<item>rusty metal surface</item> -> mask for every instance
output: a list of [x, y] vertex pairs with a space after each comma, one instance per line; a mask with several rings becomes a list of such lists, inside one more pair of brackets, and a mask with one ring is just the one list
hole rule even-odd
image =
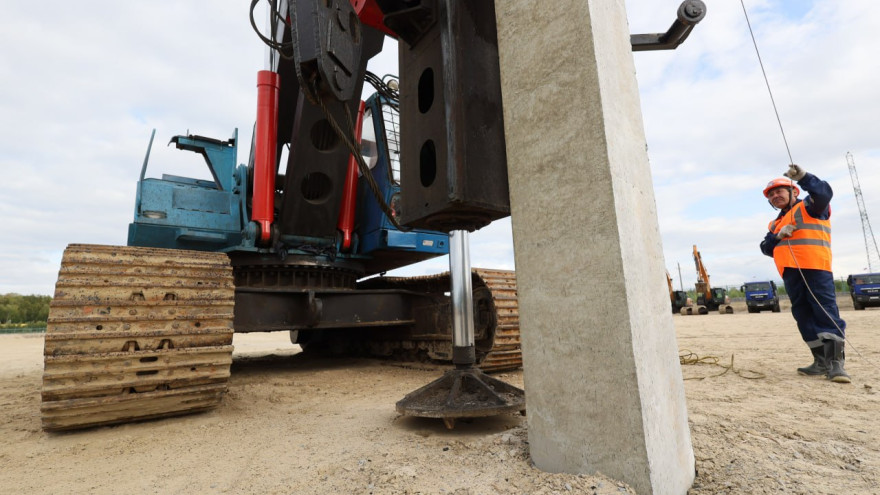
[[270, 255], [259, 253], [239, 252], [230, 254], [233, 269], [236, 289], [293, 289], [297, 290], [314, 289], [354, 289], [358, 278], [364, 276], [364, 268], [362, 262], [338, 259], [332, 261], [321, 261], [318, 257], [310, 255], [287, 255], [282, 259], [276, 254]]
[[520, 344], [520, 333], [516, 278], [515, 271], [479, 269], [473, 270], [490, 291], [494, 307], [495, 319], [494, 337], [491, 350], [487, 353], [479, 363], [479, 368], [484, 371], [502, 371], [516, 369], [522, 366], [522, 354]]
[[224, 254], [150, 248], [82, 245], [73, 244], [65, 250], [48, 320], [42, 392], [42, 427], [50, 431], [72, 429], [189, 413], [209, 409], [218, 405], [226, 390], [232, 352], [234, 288], [228, 257]]
[[[474, 268], [472, 272], [475, 310], [475, 340], [477, 363], [480, 369], [487, 372], [496, 372], [517, 369], [522, 366], [516, 279], [514, 271]], [[397, 353], [407, 355], [420, 351], [426, 352], [431, 359], [449, 362], [452, 358], [452, 339], [447, 296], [442, 295], [449, 290], [450, 282], [448, 272], [436, 275], [401, 278], [389, 277], [370, 279], [359, 284], [359, 289], [394, 289], [434, 295], [443, 301], [424, 307], [422, 312], [415, 311], [416, 320], [421, 324], [414, 334], [396, 338], [392, 335], [379, 335], [370, 343], [374, 353], [385, 356]]]

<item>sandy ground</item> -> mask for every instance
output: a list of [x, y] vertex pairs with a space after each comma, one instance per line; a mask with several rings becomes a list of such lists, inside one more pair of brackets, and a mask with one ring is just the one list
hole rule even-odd
[[[39, 401], [42, 361], [42, 335], [0, 335], [0, 493], [54, 494], [58, 493], [129, 494], [175, 493], [346, 494], [609, 494], [634, 493], [628, 486], [598, 475], [547, 474], [530, 466], [525, 418], [516, 414], [458, 423], [454, 430], [447, 430], [440, 421], [398, 416], [393, 404], [407, 393], [439, 377], [445, 368], [426, 365], [406, 366], [365, 359], [318, 360], [298, 352], [284, 334], [235, 335], [236, 353], [228, 395], [219, 409], [204, 414], [61, 434], [47, 434], [40, 430]], [[795, 368], [809, 363], [810, 354], [799, 338], [789, 312], [748, 314], [741, 308], [734, 315], [674, 316], [680, 351], [720, 362], [682, 365], [698, 476], [689, 494], [731, 493], [880, 494], [880, 435], [877, 430], [880, 380], [880, 310], [853, 311], [843, 302], [843, 315], [850, 325], [847, 369], [855, 380], [848, 386], [796, 375]], [[504, 380], [522, 387], [522, 372], [499, 375]]]

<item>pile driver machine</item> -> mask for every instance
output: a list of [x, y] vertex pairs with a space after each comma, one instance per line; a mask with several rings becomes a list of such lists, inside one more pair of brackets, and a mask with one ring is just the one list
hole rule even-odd
[[[127, 246], [69, 245], [64, 253], [47, 326], [41, 416], [44, 430], [64, 430], [202, 411], [218, 406], [226, 390], [232, 359], [232, 332], [289, 331], [292, 341], [306, 348], [348, 349], [379, 355], [425, 356], [491, 372], [521, 367], [515, 275], [509, 271], [466, 268], [466, 315], [473, 329], [461, 339], [456, 331], [454, 273], [412, 278], [384, 277], [385, 272], [448, 253], [457, 233], [471, 232], [510, 214], [494, 6], [493, 0], [269, 0], [268, 29], [258, 29], [253, 15], [259, 0], [251, 0], [251, 25], [267, 46], [269, 66], [257, 74], [258, 105], [248, 164], [237, 164], [238, 132], [225, 140], [189, 134], [170, 139], [177, 149], [202, 155], [212, 180], [174, 176], [146, 177], [153, 137], [142, 165]], [[632, 36], [633, 50], [676, 48], [706, 12], [700, 0], [686, 0], [679, 9], [678, 18], [666, 33]], [[398, 39], [400, 79], [379, 78], [366, 70], [368, 60], [381, 51], [386, 35]], [[522, 394], [492, 381], [479, 394]], [[377, 89], [365, 103], [360, 97], [365, 80]]]

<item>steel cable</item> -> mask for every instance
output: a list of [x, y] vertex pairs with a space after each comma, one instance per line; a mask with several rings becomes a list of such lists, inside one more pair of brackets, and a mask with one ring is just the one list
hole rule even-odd
[[[763, 62], [749, 18], [744, 0], [740, 0], [745, 18], [762, 73], [776, 118], [789, 159], [789, 164], [794, 164], [794, 162], [775, 100]], [[860, 357], [862, 357], [858, 350], [854, 347], [846, 336], [844, 331], [831, 316], [820, 302], [811, 289], [795, 256], [788, 239], [784, 239], [785, 242], [795, 263], [797, 269], [810, 295], [841, 334], [843, 340], [849, 343]], [[793, 179], [792, 184], [789, 188], [789, 203], [793, 195]]]
[[789, 163], [794, 163], [788, 143], [777, 107], [764, 66], [752, 28], [744, 2], [744, 0], [740, 0], [751, 37], [758, 59], [765, 82], [775, 114], [789, 158]]

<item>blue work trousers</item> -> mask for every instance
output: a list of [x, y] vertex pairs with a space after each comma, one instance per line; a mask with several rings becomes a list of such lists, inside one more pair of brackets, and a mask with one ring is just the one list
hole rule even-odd
[[822, 346], [822, 340], [844, 340], [846, 322], [840, 318], [836, 298], [833, 275], [830, 271], [807, 269], [785, 268], [783, 274], [783, 281], [791, 302], [791, 311], [803, 339], [810, 348]]

